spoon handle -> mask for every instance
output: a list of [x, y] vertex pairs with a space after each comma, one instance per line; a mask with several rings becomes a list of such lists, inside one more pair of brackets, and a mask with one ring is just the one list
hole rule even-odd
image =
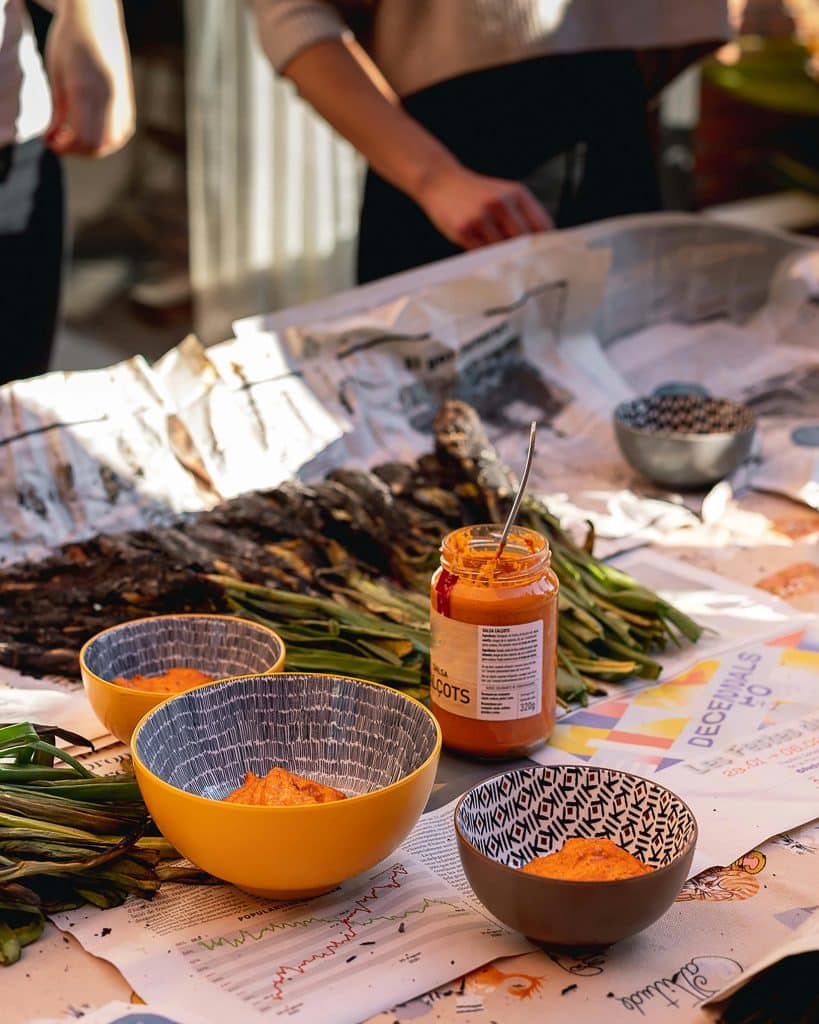
[[511, 508], [501, 534], [496, 557], [499, 560], [506, 545], [509, 533], [518, 513], [522, 500], [532, 465], [535, 447], [537, 425], [536, 421], [531, 421], [530, 434], [525, 464], [518, 489]]

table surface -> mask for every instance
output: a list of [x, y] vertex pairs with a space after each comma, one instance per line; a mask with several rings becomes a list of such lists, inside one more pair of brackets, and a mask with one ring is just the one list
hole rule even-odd
[[[754, 494], [743, 497], [721, 521], [679, 534], [663, 551], [750, 585], [781, 573], [783, 581], [780, 595], [802, 611], [819, 612], [819, 512], [773, 496]], [[557, 1009], [573, 1014], [569, 1001], [579, 979], [602, 968], [591, 960], [536, 952], [475, 971], [432, 996], [420, 998], [372, 1019], [380, 1024], [408, 1020], [487, 1022], [493, 1018], [505, 1021], [543, 1020], [546, 1002], [538, 997], [548, 970], [562, 978], [561, 1001], [550, 1005], [549, 1020], [564, 1019]], [[4, 1016], [7, 1024], [22, 1024], [36, 1017], [76, 1016], [112, 1001], [139, 998], [112, 964], [86, 953], [74, 938], [49, 925], [42, 939], [25, 950], [19, 963], [1, 972]], [[751, 938], [756, 918], [797, 914], [805, 884], [797, 875], [808, 877], [819, 849], [819, 826], [803, 845], [809, 856], [800, 858], [782, 844], [763, 844], [764, 852], [753, 851], [751, 863], [739, 861], [723, 874], [703, 883], [713, 891], [694, 893], [689, 904], [676, 904], [667, 940], [672, 946], [682, 938], [681, 913], [712, 913], [715, 929], [728, 922]], [[471, 761], [444, 754], [429, 809], [443, 805], [469, 785], [501, 768], [498, 763]], [[690, 1022], [712, 1020], [697, 1005], [702, 995], [695, 993], [687, 1002], [677, 994], [671, 1019]], [[772, 867], [790, 856], [800, 871], [778, 878]], [[620, 956], [640, 956], [639, 944], [631, 940], [615, 948]], [[801, 585], [794, 587], [782, 570], [802, 566]], [[611, 1019], [660, 1019], [653, 1006], [650, 1018], [640, 1011]], [[752, 892], [765, 897], [758, 900], [759, 911], [747, 895]]]

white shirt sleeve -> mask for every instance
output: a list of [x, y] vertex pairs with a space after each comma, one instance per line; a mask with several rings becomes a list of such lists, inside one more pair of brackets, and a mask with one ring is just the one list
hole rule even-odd
[[338, 11], [331, 4], [318, 0], [245, 0], [254, 13], [261, 45], [276, 71], [281, 72], [298, 53], [316, 43], [329, 39], [341, 39], [350, 32]]
[[51, 119], [51, 102], [49, 86], [27, 13], [22, 0], [0, 0], [0, 147], [13, 142], [23, 143], [44, 133]]

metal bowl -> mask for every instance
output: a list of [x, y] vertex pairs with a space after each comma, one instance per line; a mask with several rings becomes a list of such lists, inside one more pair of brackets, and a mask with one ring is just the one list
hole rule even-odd
[[739, 403], [699, 393], [656, 392], [652, 395], [620, 403], [614, 413], [615, 434], [622, 454], [631, 467], [655, 483], [674, 489], [695, 489], [709, 486], [729, 475], [748, 457], [752, 447], [756, 426], [755, 416], [750, 408]]

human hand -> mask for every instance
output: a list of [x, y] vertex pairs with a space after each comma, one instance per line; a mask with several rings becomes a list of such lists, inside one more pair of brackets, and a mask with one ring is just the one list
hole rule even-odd
[[438, 230], [451, 241], [465, 249], [472, 249], [521, 235], [549, 230], [554, 226], [548, 214], [529, 190], [520, 182], [478, 174], [454, 163], [425, 179], [414, 197]]
[[58, 154], [79, 154], [98, 157], [109, 155], [124, 146], [134, 133], [135, 111], [130, 58], [119, 0], [62, 0], [57, 6], [46, 44], [46, 68], [52, 92], [53, 116], [45, 137], [47, 145]]

